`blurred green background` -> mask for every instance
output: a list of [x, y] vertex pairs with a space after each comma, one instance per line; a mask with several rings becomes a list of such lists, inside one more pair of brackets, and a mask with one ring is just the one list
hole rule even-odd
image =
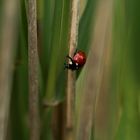
[[[111, 2], [110, 11], [111, 16], [110, 20], [111, 26], [106, 27], [106, 32], [111, 31], [111, 37], [109, 38], [105, 35], [105, 41], [110, 43], [105, 45], [103, 56], [104, 61], [101, 62], [102, 72], [101, 81], [98, 86], [98, 92], [92, 94], [96, 94], [96, 98], [93, 102], [91, 109], [91, 113], [95, 108], [95, 112], [93, 115], [92, 127], [90, 131], [90, 140], [140, 140], [140, 13], [139, 9], [140, 5], [140, 1], [136, 0], [105, 0], [106, 3], [101, 2], [104, 0], [80, 0], [79, 10], [80, 20], [79, 25], [78, 44], [77, 48], [86, 52], [87, 58], [87, 63], [83, 69], [77, 71], [76, 82], [76, 117], [77, 119], [76, 128], [82, 125], [82, 121], [87, 117], [83, 116], [88, 112], [86, 112], [80, 116], [83, 105], [85, 108], [89, 101], [85, 101], [86, 97], [86, 92], [84, 95], [83, 84], [87, 91], [92, 92], [86, 82], [89, 81], [91, 86], [98, 80], [96, 79], [86, 79], [91, 75], [92, 78], [93, 72], [89, 70], [96, 66], [87, 65], [93, 60], [89, 59], [91, 54], [97, 46], [93, 46], [92, 42], [96, 37], [98, 42], [102, 41], [102, 37], [98, 36], [98, 34], [94, 34], [96, 22], [98, 18], [97, 12], [101, 13], [101, 19], [106, 17], [102, 16], [105, 7]], [[64, 68], [65, 57], [68, 53], [71, 10], [71, 1], [63, 0], [37, 0], [37, 16], [38, 38], [39, 70], [39, 93], [41, 125], [41, 140], [62, 140], [65, 134], [63, 129], [64, 121], [66, 91], [67, 85], [67, 72]], [[20, 0], [17, 14], [18, 24], [15, 32], [16, 34], [16, 54], [13, 61], [13, 65], [12, 74], [13, 74], [12, 83], [10, 105], [10, 110], [8, 124], [8, 140], [29, 140], [28, 103], [28, 35], [27, 12], [27, 6], [28, 4], [26, 0]], [[3, 12], [4, 8], [3, 3], [4, 0], [0, 0], [0, 43], [2, 42]], [[61, 104], [55, 107], [43, 108], [43, 101], [57, 101]], [[104, 22], [97, 25], [100, 27], [104, 26]], [[79, 128], [76, 132], [80, 136]], [[103, 8], [98, 10], [101, 4]], [[4, 94], [3, 92], [0, 96]]]

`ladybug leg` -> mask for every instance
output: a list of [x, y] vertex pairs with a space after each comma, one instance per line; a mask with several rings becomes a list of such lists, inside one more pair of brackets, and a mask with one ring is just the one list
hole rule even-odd
[[[65, 63], [64, 64], [64, 69], [71, 69], [72, 65], [73, 64]], [[72, 62], [71, 61], [71, 63], [72, 63]]]
[[64, 64], [64, 69], [68, 68], [67, 69], [69, 68], [69, 64], [65, 63]]

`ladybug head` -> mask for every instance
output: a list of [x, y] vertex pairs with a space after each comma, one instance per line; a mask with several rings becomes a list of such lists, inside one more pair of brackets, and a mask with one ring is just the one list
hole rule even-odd
[[67, 57], [70, 61], [69, 62], [64, 64], [65, 66], [65, 68], [73, 70], [78, 70], [80, 68], [77, 62], [76, 64], [70, 56], [67, 56]]

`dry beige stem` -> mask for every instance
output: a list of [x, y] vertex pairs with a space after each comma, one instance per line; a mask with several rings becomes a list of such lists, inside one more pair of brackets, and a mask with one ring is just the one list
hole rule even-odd
[[39, 109], [39, 99], [38, 95], [39, 93], [38, 72], [38, 63], [39, 63], [37, 47], [37, 17], [36, 4], [36, 0], [28, 0], [28, 43], [29, 67], [29, 107], [30, 125], [30, 140], [39, 140], [40, 138], [40, 126]]
[[[78, 37], [78, 29], [79, 19], [78, 10], [79, 0], [73, 0], [72, 3], [72, 17], [71, 21], [70, 36], [69, 52], [69, 56], [72, 56], [73, 55], [75, 50], [76, 50]], [[70, 117], [74, 116], [72, 114], [73, 111], [72, 111], [74, 107], [73, 102], [74, 104], [75, 84], [75, 73], [73, 71], [69, 70], [68, 73], [68, 83], [67, 98], [67, 126], [68, 128], [72, 127], [73, 124], [72, 123], [73, 119]]]
[[[75, 72], [74, 72], [70, 70], [68, 71], [68, 75], [67, 92], [67, 107], [66, 111], [67, 109], [66, 119], [67, 135], [67, 139], [71, 139], [74, 140], [73, 136], [74, 134], [73, 135], [74, 129], [73, 131], [74, 127], [74, 123], [75, 109], [75, 102], [74, 104], [75, 100]], [[78, 37], [78, 33], [79, 19], [79, 0], [72, 0], [71, 23], [70, 34], [69, 51], [69, 56], [73, 56], [75, 49], [76, 51]]]

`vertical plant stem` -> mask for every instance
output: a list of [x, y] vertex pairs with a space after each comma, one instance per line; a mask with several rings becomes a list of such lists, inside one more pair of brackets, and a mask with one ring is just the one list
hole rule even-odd
[[66, 118], [67, 116], [66, 122], [67, 120], [66, 125], [68, 126], [65, 126], [69, 129], [72, 129], [73, 128], [74, 114], [74, 105], [75, 91], [75, 72], [74, 74], [71, 70], [69, 73], [68, 71], [68, 82], [67, 97], [67, 114]]
[[39, 126], [40, 128], [39, 110], [39, 95], [38, 97], [39, 92], [38, 87], [39, 87], [38, 75], [38, 65], [39, 61], [38, 59], [37, 42], [37, 21], [36, 0], [29, 0], [28, 3], [28, 54], [29, 60], [28, 64], [29, 70], [29, 109], [30, 133], [30, 140], [39, 140], [40, 135]]
[[1, 30], [2, 34], [1, 35], [0, 54], [0, 140], [4, 140], [6, 139], [7, 129], [8, 117], [9, 113], [9, 109], [11, 93], [11, 88], [13, 72], [14, 54], [15, 54], [16, 46], [15, 44], [17, 32], [16, 32], [15, 28], [17, 24], [17, 9], [18, 5], [17, 0], [6, 0], [4, 1], [3, 2], [3, 8], [1, 24]]
[[[74, 125], [75, 105], [74, 101], [75, 102], [75, 72], [74, 72], [70, 70], [68, 72], [68, 80], [67, 87], [68, 85], [67, 92], [67, 107], [66, 122], [66, 126], [68, 131], [67, 135], [68, 139], [73, 139], [74, 134], [73, 133]], [[72, 0], [71, 16], [71, 20], [70, 37], [69, 52], [69, 56], [73, 56], [75, 49], [76, 51], [78, 36], [79, 19], [79, 0]]]

